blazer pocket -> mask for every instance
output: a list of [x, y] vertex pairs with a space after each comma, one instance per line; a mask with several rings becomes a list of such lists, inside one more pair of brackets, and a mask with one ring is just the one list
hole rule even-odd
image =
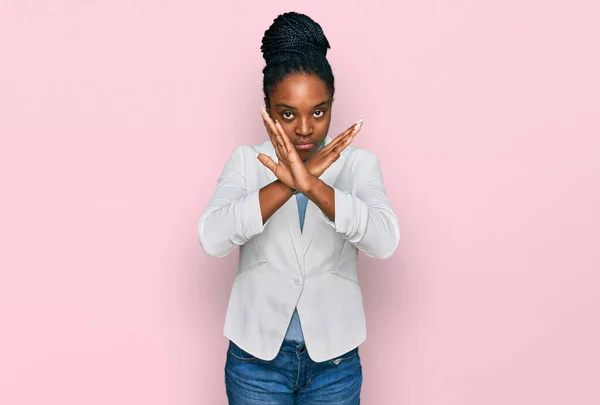
[[351, 276], [339, 271], [339, 270], [334, 269], [330, 272], [340, 277], [357, 285], [358, 286], [360, 286], [359, 280], [357, 279], [353, 276]]
[[247, 272], [257, 268], [262, 265], [266, 264], [266, 261], [262, 253], [259, 248], [257, 241], [257, 236], [249, 241], [244, 245], [240, 247], [240, 254], [237, 268], [237, 272], [235, 278]]
[[351, 242], [345, 241], [344, 245], [339, 258], [337, 267], [332, 267], [331, 273], [352, 282], [360, 287], [360, 282], [358, 276], [358, 271], [356, 259], [351, 261], [352, 266], [348, 266], [348, 260], [344, 256], [347, 252], [348, 247]]
[[246, 273], [249, 271], [253, 270], [266, 264], [266, 260], [262, 260], [247, 267], [238, 271], [234, 279], [236, 279], [241, 276], [241, 275]]

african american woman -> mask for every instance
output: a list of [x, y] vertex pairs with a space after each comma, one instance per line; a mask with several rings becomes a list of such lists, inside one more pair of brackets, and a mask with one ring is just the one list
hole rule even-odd
[[229, 340], [225, 368], [225, 385], [229, 404], [359, 404], [363, 377], [358, 347], [366, 338], [366, 323], [357, 262], [358, 250], [370, 257], [384, 259], [394, 254], [399, 241], [399, 225], [385, 190], [378, 157], [365, 149], [350, 145], [362, 126], [362, 119], [334, 138], [328, 137], [334, 97], [334, 77], [326, 56], [329, 43], [320, 25], [304, 14], [289, 12], [278, 16], [264, 34], [261, 48], [266, 64], [263, 71], [264, 106], [260, 113], [270, 140], [255, 146], [242, 145], [235, 148], [225, 165], [213, 196], [198, 223], [198, 238], [207, 254], [221, 258], [239, 246], [239, 260], [226, 314], [223, 333]]

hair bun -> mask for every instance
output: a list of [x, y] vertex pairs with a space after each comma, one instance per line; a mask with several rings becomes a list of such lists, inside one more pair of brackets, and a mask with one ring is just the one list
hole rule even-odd
[[320, 25], [306, 15], [295, 12], [287, 12], [278, 16], [264, 34], [262, 41], [261, 50], [265, 61], [269, 64], [279, 58], [286, 59], [290, 57], [289, 53], [293, 53], [300, 54], [307, 58], [325, 58], [330, 45]]

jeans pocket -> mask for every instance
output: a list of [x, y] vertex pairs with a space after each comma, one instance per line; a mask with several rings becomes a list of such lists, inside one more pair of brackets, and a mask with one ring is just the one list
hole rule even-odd
[[339, 365], [340, 363], [348, 361], [358, 357], [358, 347], [357, 347], [344, 354], [333, 359], [328, 360], [328, 364], [335, 366]]
[[238, 346], [230, 340], [228, 351], [228, 354], [230, 354], [232, 358], [233, 358], [240, 361], [255, 361], [259, 360], [258, 358], [245, 351]]

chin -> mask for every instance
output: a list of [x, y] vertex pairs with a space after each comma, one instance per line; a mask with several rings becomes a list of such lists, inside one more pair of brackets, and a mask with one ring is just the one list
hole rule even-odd
[[316, 148], [313, 148], [309, 150], [299, 150], [297, 151], [299, 155], [302, 159], [307, 159], [314, 155]]

